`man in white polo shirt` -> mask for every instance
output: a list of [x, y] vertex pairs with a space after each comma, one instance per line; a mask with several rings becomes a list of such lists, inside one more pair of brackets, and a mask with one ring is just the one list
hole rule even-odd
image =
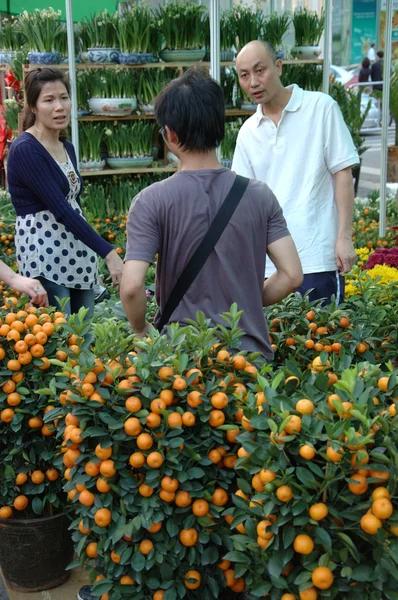
[[[354, 199], [354, 189], [351, 167], [359, 162], [359, 158], [337, 103], [329, 96], [320, 92], [305, 91], [296, 85], [285, 87], [281, 84], [282, 60], [278, 59], [272, 46], [260, 41], [253, 41], [246, 45], [238, 55], [236, 63], [241, 88], [258, 104], [257, 112], [244, 123], [239, 133], [231, 169], [238, 174], [265, 182], [278, 198], [301, 260], [304, 274], [304, 281], [299, 289], [301, 293], [313, 288], [309, 299], [329, 298], [333, 295], [341, 302], [344, 298], [344, 278], [340, 275], [350, 271], [356, 259], [352, 241], [352, 219]], [[274, 272], [273, 265], [267, 262], [266, 279]]]

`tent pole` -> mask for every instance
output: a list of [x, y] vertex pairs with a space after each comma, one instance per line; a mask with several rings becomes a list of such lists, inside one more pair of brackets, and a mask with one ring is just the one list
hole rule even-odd
[[331, 38], [332, 20], [332, 4], [331, 0], [326, 0], [325, 5], [325, 18], [324, 39], [323, 76], [323, 80], [322, 91], [327, 94], [329, 93], [330, 63]]
[[[220, 69], [220, 0], [211, 0], [210, 3], [210, 74], [219, 84], [221, 80]], [[220, 159], [220, 146], [217, 149], [217, 155], [219, 161]]]
[[393, 14], [392, 9], [393, 2], [387, 0], [386, 5], [386, 13], [384, 38], [385, 42], [384, 47], [384, 67], [383, 90], [382, 121], [381, 152], [380, 196], [379, 219], [379, 237], [385, 237], [386, 233], [386, 195], [387, 173], [388, 149], [388, 135], [389, 113], [390, 90], [391, 70], [392, 48], [392, 18]]
[[220, 0], [211, 0], [210, 7], [210, 73], [213, 79], [220, 83]]
[[71, 88], [71, 101], [72, 99], [71, 116], [72, 142], [74, 146], [77, 159], [77, 163], [79, 166], [79, 151], [78, 128], [77, 105], [76, 80], [75, 44], [72, 8], [72, 0], [65, 0], [67, 31], [68, 51], [69, 76]]

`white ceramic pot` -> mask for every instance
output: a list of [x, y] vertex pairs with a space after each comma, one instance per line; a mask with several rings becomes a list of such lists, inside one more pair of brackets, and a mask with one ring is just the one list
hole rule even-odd
[[91, 112], [96, 115], [105, 116], [129, 116], [137, 107], [137, 102], [136, 98], [98, 98], [94, 97], [89, 99], [89, 107]]
[[291, 49], [291, 53], [295, 58], [306, 60], [317, 59], [321, 53], [321, 48], [318, 46], [296, 46]]
[[96, 161], [80, 161], [79, 165], [79, 169], [81, 172], [84, 171], [98, 171], [102, 170], [105, 166], [106, 162], [105, 160], [98, 160]]
[[142, 105], [144, 104], [138, 104], [138, 109], [146, 114], [154, 114], [154, 104], [148, 104]]

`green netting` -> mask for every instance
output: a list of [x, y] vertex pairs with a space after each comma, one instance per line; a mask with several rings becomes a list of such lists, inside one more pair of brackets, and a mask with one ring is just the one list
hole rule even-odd
[[[17, 14], [25, 10], [32, 12], [37, 8], [42, 9], [47, 8], [50, 6], [56, 10], [62, 10], [62, 18], [65, 19], [65, 2], [61, 0], [0, 0], [0, 12], [4, 13], [9, 11], [12, 14]], [[106, 9], [111, 12], [114, 12], [117, 8], [118, 3], [117, 0], [85, 0], [79, 2], [75, 0], [72, 4], [73, 16], [74, 21], [80, 21], [84, 16], [88, 16], [97, 11]]]

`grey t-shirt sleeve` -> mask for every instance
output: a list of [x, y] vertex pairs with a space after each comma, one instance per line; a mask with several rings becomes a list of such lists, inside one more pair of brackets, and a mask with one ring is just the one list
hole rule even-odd
[[290, 235], [285, 218], [284, 218], [282, 209], [276, 197], [273, 192], [269, 189], [269, 195], [268, 204], [269, 208], [268, 213], [268, 221], [267, 244], [268, 245], [282, 238]]
[[144, 192], [140, 192], [134, 199], [130, 208], [127, 223], [127, 240], [125, 260], [138, 260], [153, 263], [156, 255], [159, 251], [160, 241], [159, 229], [156, 215], [154, 211], [154, 202], [148, 202]]

